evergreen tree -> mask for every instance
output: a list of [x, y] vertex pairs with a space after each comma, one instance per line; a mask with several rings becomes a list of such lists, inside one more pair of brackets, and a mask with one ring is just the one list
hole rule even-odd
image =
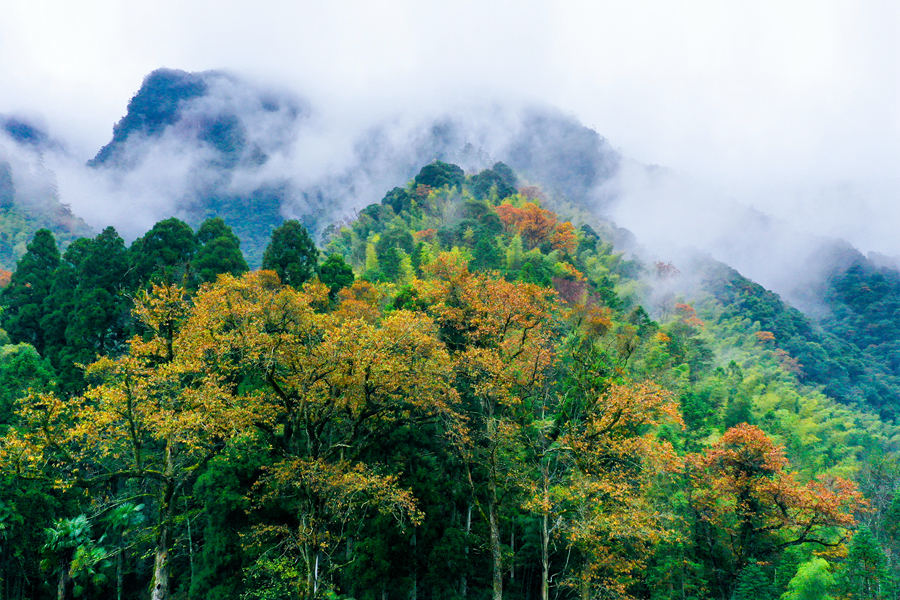
[[739, 574], [732, 600], [772, 600], [774, 597], [769, 576], [758, 564], [754, 563], [746, 566]]
[[131, 255], [133, 283], [134, 287], [141, 287], [150, 282], [177, 283], [190, 281], [190, 262], [197, 250], [197, 241], [189, 225], [173, 217], [159, 222], [144, 236], [136, 240], [129, 249]]
[[32, 345], [41, 354], [44, 350], [44, 333], [41, 323], [44, 313], [43, 303], [50, 291], [53, 271], [59, 266], [60, 256], [52, 231], [45, 229], [39, 229], [28, 246], [25, 255], [20, 259], [7, 287], [3, 290], [1, 299], [3, 304], [2, 325], [14, 342], [24, 342]]
[[23, 397], [31, 390], [39, 392], [48, 391], [55, 376], [51, 367], [36, 351], [33, 347], [27, 344], [17, 344], [0, 346], [0, 432], [5, 432], [7, 427], [11, 422], [16, 400]]
[[851, 600], [882, 600], [893, 597], [891, 593], [893, 582], [887, 567], [887, 559], [877, 540], [868, 528], [863, 526], [855, 534], [850, 545], [848, 555], [839, 575], [839, 585], [844, 595]]
[[240, 248], [240, 241], [230, 228], [220, 216], [206, 220], [199, 229], [196, 236], [197, 250], [192, 262], [193, 270], [201, 282], [213, 282], [219, 274], [228, 273], [236, 276], [248, 271], [249, 268]]
[[262, 269], [275, 271], [284, 284], [297, 288], [316, 276], [318, 269], [318, 258], [319, 252], [304, 226], [298, 220], [289, 220], [273, 231], [270, 242], [263, 254]]
[[320, 279], [322, 283], [329, 287], [329, 296], [333, 301], [336, 297], [337, 293], [340, 289], [348, 287], [354, 282], [355, 277], [352, 268], [344, 260], [340, 254], [330, 254], [320, 267]]
[[473, 271], [480, 271], [491, 270], [499, 268], [503, 260], [503, 256], [496, 243], [495, 239], [491, 236], [479, 236], [473, 250], [473, 258], [469, 264], [469, 268]]
[[76, 365], [90, 363], [100, 355], [115, 354], [122, 350], [130, 332], [130, 314], [132, 303], [128, 295], [129, 289], [128, 282], [129, 258], [124, 242], [113, 227], [108, 227], [94, 239], [81, 238], [69, 246], [54, 274], [50, 292], [44, 303], [44, 316], [41, 322], [46, 334], [46, 355], [60, 374], [60, 383], [64, 391], [78, 391], [83, 385], [82, 369]]

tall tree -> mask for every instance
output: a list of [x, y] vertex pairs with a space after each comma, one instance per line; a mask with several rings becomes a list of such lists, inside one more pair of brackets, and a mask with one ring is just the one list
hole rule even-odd
[[197, 242], [191, 227], [177, 218], [173, 217], [159, 222], [143, 236], [134, 241], [129, 250], [131, 256], [133, 285], [135, 288], [145, 286], [150, 282], [166, 284], [190, 284], [192, 275], [189, 263], [197, 250]]
[[887, 565], [887, 557], [868, 527], [861, 527], [854, 535], [850, 544], [847, 557], [843, 564], [838, 576], [838, 584], [845, 597], [851, 600], [885, 600], [893, 597], [893, 587], [896, 582], [889, 572]]
[[688, 462], [693, 485], [691, 503], [699, 519], [701, 538], [705, 539], [711, 556], [725, 556], [724, 562], [715, 566], [719, 587], [729, 590], [736, 575], [753, 559], [761, 560], [775, 558], [784, 548], [807, 543], [827, 547], [838, 546], [845, 539], [848, 529], [855, 524], [854, 512], [865, 506], [865, 501], [852, 482], [837, 478], [827, 484], [816, 481], [800, 484], [795, 473], [787, 470], [788, 464], [783, 447], [777, 446], [760, 428], [744, 423], [729, 429], [717, 443], [703, 453], [690, 456]]
[[45, 345], [45, 336], [41, 321], [45, 314], [44, 301], [50, 291], [52, 276], [60, 261], [60, 255], [52, 232], [47, 229], [41, 229], [36, 232], [25, 253], [19, 261], [8, 286], [4, 288], [0, 298], [4, 307], [1, 324], [13, 341], [31, 344], [39, 353], [43, 354]]
[[101, 383], [83, 395], [63, 400], [52, 394], [38, 395], [21, 404], [18, 425], [8, 433], [0, 446], [5, 467], [30, 477], [44, 477], [63, 488], [75, 485], [94, 489], [98, 495], [132, 481], [152, 499], [153, 574], [150, 599], [163, 600], [170, 594], [170, 550], [173, 544], [179, 496], [187, 490], [210, 458], [222, 450], [225, 440], [244, 433], [251, 423], [264, 417], [233, 406], [228, 384], [215, 372], [204, 369], [196, 354], [204, 350], [180, 331], [188, 310], [181, 287], [156, 287], [138, 303], [135, 313], [149, 333], [145, 338], [133, 337], [128, 354], [117, 359], [103, 358], [89, 367], [89, 374]]
[[77, 365], [91, 364], [99, 355], [124, 353], [131, 326], [130, 312], [134, 302], [130, 298], [128, 254], [123, 241], [114, 228], [109, 227], [92, 239], [82, 238], [70, 244], [54, 274], [50, 294], [44, 301], [45, 315], [42, 321], [47, 337], [47, 356], [60, 373], [62, 388], [69, 393], [83, 390], [83, 369]]
[[263, 269], [275, 271], [283, 283], [298, 289], [306, 282], [315, 277], [318, 271], [318, 260], [319, 252], [304, 226], [298, 220], [289, 220], [272, 232], [271, 240], [264, 253], [262, 264]]
[[213, 282], [219, 274], [229, 273], [236, 276], [248, 271], [249, 268], [240, 248], [240, 241], [230, 228], [221, 217], [209, 218], [202, 223], [196, 235], [197, 249], [192, 261], [193, 270], [196, 274], [200, 282]]
[[451, 418], [454, 395], [450, 387], [451, 363], [430, 319], [422, 314], [399, 310], [383, 316], [378, 305], [360, 297], [357, 304], [326, 313], [328, 288], [316, 282], [299, 290], [277, 284], [269, 272], [261, 271], [236, 279], [225, 276], [195, 299], [196, 310], [185, 327], [210, 369], [219, 372], [225, 381], [243, 382], [240, 402], [257, 417], [260, 433], [277, 454], [276, 462], [260, 481], [258, 502], [282, 520], [268, 521], [256, 530], [262, 543], [275, 543], [292, 558], [289, 568], [299, 573], [294, 588], [298, 597], [311, 598], [319, 594], [323, 576], [334, 566], [329, 558], [344, 545], [348, 525], [371, 509], [408, 521], [420, 518], [412, 494], [398, 486], [395, 478], [360, 460], [364, 453], [396, 427], [439, 416]]
[[443, 337], [453, 353], [453, 361], [466, 419], [452, 433], [468, 472], [474, 502], [489, 527], [489, 545], [492, 557], [492, 593], [495, 600], [502, 600], [504, 564], [500, 533], [501, 507], [511, 494], [521, 488], [519, 451], [522, 419], [532, 408], [553, 358], [550, 321], [554, 292], [529, 284], [508, 282], [495, 274], [474, 275], [452, 254], [439, 255], [429, 268], [435, 280], [423, 284], [420, 294], [432, 304], [430, 310], [442, 330]]

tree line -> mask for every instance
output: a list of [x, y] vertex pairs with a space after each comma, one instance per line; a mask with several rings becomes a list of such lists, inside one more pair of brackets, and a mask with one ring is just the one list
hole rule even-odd
[[[260, 271], [248, 271], [237, 240], [221, 220], [206, 221], [196, 233], [175, 218], [161, 222], [127, 249], [112, 229], [58, 251], [49, 232], [38, 231], [3, 293], [4, 369], [0, 567], [4, 597], [229, 598], [719, 598], [803, 598], [817, 590], [852, 598], [895, 598], [883, 544], [897, 518], [864, 497], [865, 485], [827, 469], [792, 468], [789, 450], [765, 431], [774, 424], [756, 416], [748, 377], [737, 363], [715, 367], [718, 327], [688, 303], [677, 303], [666, 322], [654, 322], [636, 300], [639, 265], [614, 252], [594, 229], [561, 219], [539, 188], [515, 188], [515, 175], [499, 164], [475, 177], [435, 162], [408, 185], [329, 232], [324, 261], [302, 225], [292, 220], [274, 231]], [[766, 339], [750, 342], [745, 367], [760, 370], [769, 389], [798, 390], [796, 375], [767, 359]], [[858, 527], [875, 510], [883, 519]]]

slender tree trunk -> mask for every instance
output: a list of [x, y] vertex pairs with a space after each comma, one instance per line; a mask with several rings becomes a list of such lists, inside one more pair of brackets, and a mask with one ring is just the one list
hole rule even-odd
[[413, 573], [412, 586], [410, 594], [410, 600], [417, 600], [418, 567], [417, 546], [417, 539], [415, 526], [413, 529], [412, 537], [411, 541], [413, 565]]
[[502, 600], [503, 593], [502, 580], [503, 575], [502, 568], [502, 560], [501, 543], [497, 512], [496, 502], [491, 500], [489, 504], [489, 518], [491, 549], [493, 561], [493, 600]]
[[186, 506], [186, 511], [188, 511], [186, 520], [187, 528], [187, 536], [189, 560], [190, 575], [189, 584], [189, 590], [193, 587], [194, 579], [194, 556], [190, 514]]
[[68, 569], [64, 561], [61, 561], [61, 565], [57, 588], [57, 596], [58, 600], [66, 600], [66, 587], [68, 575]]
[[171, 477], [174, 472], [174, 450], [170, 444], [166, 445], [166, 477], [160, 497], [160, 525], [158, 533], [151, 593], [151, 600], [167, 600], [169, 592], [169, 579], [170, 575], [168, 547], [175, 510], [173, 499], [175, 487]]
[[510, 532], [510, 547], [511, 551], [510, 572], [510, 579], [511, 585], [515, 580], [515, 530], [513, 525], [511, 525]]
[[122, 600], [123, 578], [123, 570], [124, 564], [123, 550], [120, 548], [117, 553], [116, 560], [116, 578], [117, 600]]
[[549, 529], [548, 524], [549, 518], [547, 514], [542, 515], [541, 532], [541, 600], [549, 600]]
[[[472, 514], [473, 507], [471, 503], [467, 507], [466, 528], [466, 534], [467, 540], [471, 532]], [[461, 575], [460, 582], [460, 595], [465, 600], [467, 597], [467, 578], [465, 572]], [[465, 544], [464, 552], [468, 560], [469, 550], [468, 542]], [[466, 569], [469, 565], [467, 559], [466, 561]]]

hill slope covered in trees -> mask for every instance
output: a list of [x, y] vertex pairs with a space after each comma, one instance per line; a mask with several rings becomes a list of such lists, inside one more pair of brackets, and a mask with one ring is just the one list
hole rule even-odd
[[867, 289], [890, 307], [891, 281], [884, 272], [851, 271], [833, 280], [837, 309], [822, 327], [727, 267], [701, 255], [694, 264], [643, 263], [614, 249], [622, 233], [501, 162], [474, 173], [437, 160], [355, 216], [325, 229], [321, 252], [296, 220], [277, 227], [260, 259], [265, 270], [249, 272], [236, 237], [224, 220], [207, 220], [196, 232], [179, 219], [163, 220], [127, 248], [113, 229], [71, 244], [61, 256], [49, 231], [36, 235], [2, 296], [4, 327], [11, 339], [0, 354], [4, 380], [1, 506], [5, 537], [0, 560], [7, 597], [91, 596], [229, 598], [666, 598], [767, 598], [827, 587], [843, 597], [897, 597], [891, 575], [900, 546], [899, 437], [890, 397], [870, 399], [885, 352], [867, 350], [892, 340], [886, 327], [836, 336], [841, 323], [872, 322], [858, 296]]

